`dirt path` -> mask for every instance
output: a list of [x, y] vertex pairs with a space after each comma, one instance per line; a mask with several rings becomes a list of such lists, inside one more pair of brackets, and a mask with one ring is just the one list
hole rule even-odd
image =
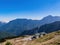
[[[5, 43], [8, 41], [12, 43], [12, 45], [29, 45], [26, 43], [33, 43], [33, 40], [32, 42], [27, 39], [29, 38], [21, 38], [23, 39], [19, 38], [15, 38], [17, 39], [11, 39], [6, 41], [6, 42], [2, 43], [0, 43], [0, 45], [5, 45]], [[60, 35], [56, 35], [55, 37], [47, 41], [41, 43], [37, 43], [34, 45], [42, 45], [53, 42], [58, 39], [60, 39]]]
[[6, 42], [2, 43], [0, 43], [0, 45], [5, 45], [7, 41], [8, 42], [11, 42], [12, 44], [13, 45], [26, 45], [28, 43], [29, 39], [30, 38], [26, 37], [24, 38], [18, 38], [7, 40]]
[[26, 41], [21, 45], [26, 45], [28, 41]]

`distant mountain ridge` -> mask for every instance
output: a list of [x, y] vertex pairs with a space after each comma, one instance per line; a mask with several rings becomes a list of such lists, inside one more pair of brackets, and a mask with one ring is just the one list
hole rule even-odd
[[37, 27], [41, 27], [43, 25], [51, 23], [58, 21], [60, 21], [60, 17], [58, 16], [52, 16], [50, 15], [45, 17], [41, 20], [36, 20], [24, 19], [16, 19], [11, 21], [4, 25], [0, 27], [0, 32], [2, 30], [12, 34], [19, 35], [26, 30], [29, 30]]
[[[17, 20], [13, 20], [8, 23], [0, 28], [0, 32], [2, 30], [16, 35], [20, 35], [24, 30], [28, 30], [34, 28], [32, 27], [37, 27], [36, 24], [35, 25], [36, 22], [32, 20], [22, 19], [15, 19]], [[35, 22], [35, 23], [34, 23], [34, 22]]]
[[60, 16], [55, 16], [49, 15], [45, 17], [41, 20], [40, 21], [41, 25], [52, 23], [58, 21], [60, 21]]
[[43, 25], [40, 27], [38, 32], [47, 32], [48, 33], [60, 30], [60, 21], [58, 21], [48, 24]]
[[33, 30], [27, 30], [22, 33], [24, 35], [31, 35], [42, 32], [50, 33], [55, 31], [59, 31], [60, 29], [60, 21], [58, 21], [48, 24], [42, 25], [41, 27], [32, 29]]
[[0, 27], [6, 24], [5, 22], [1, 22], [0, 20]]

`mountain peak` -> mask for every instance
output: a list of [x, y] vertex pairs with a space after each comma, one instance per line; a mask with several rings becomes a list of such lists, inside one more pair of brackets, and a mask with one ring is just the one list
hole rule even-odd
[[52, 19], [54, 17], [51, 15], [49, 15], [45, 17], [41, 20], [45, 20]]

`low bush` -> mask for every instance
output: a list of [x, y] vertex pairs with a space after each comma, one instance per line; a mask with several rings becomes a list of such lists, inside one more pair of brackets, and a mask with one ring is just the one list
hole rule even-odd
[[8, 42], [4, 45], [13, 45], [9, 42]]

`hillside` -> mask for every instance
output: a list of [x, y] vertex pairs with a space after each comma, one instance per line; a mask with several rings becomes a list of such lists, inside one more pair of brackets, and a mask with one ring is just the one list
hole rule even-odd
[[[5, 36], [7, 36], [8, 35], [10, 37], [10, 35], [9, 34], [13, 35], [13, 37], [19, 35], [20, 36], [21, 35], [22, 36], [22, 35], [33, 35], [38, 32], [40, 33], [40, 32], [46, 32], [46, 33], [50, 33], [51, 32], [57, 31], [60, 30], [60, 21], [57, 21], [49, 24], [42, 25], [42, 26], [38, 28], [38, 27], [29, 30], [25, 30], [23, 32], [21, 32], [20, 28], [19, 27], [20, 25], [18, 24], [16, 25], [16, 23], [15, 24], [12, 24], [13, 26], [10, 25], [10, 23], [6, 24], [6, 27], [5, 27], [5, 24], [4, 27], [3, 27], [4, 31], [2, 31], [0, 30], [1, 33], [0, 33], [0, 36], [3, 36], [5, 38]], [[10, 25], [10, 27], [8, 26], [8, 24]], [[22, 33], [20, 34], [20, 32]], [[8, 29], [6, 30], [6, 29]], [[17, 30], [17, 29], [19, 29]], [[2, 35], [1, 34], [2, 33]], [[17, 23], [18, 23], [18, 22]], [[16, 27], [15, 27], [16, 26]], [[6, 27], [7, 27], [7, 28]], [[9, 28], [8, 27], [9, 27]], [[15, 28], [14, 27], [15, 27]], [[9, 29], [9, 30], [8, 30]], [[7, 33], [7, 34], [6, 34]], [[1, 37], [2, 38], [2, 37]]]
[[5, 45], [7, 41], [8, 42], [9, 42], [13, 44], [14, 45], [60, 45], [60, 30], [58, 31], [56, 31], [48, 34], [44, 36], [34, 40], [28, 40], [28, 37], [30, 36], [24, 37], [19, 37], [11, 39], [7, 39], [5, 42], [1, 43], [0, 44]]
[[33, 29], [29, 30], [24, 30], [26, 31], [22, 32], [22, 35], [32, 35], [39, 32], [39, 33], [42, 32], [50, 33], [56, 31], [60, 30], [60, 21], [58, 21], [48, 24], [42, 25], [41, 27], [37, 27]]
[[[53, 22], [60, 21], [60, 17], [57, 16], [52, 16], [50, 15], [43, 18], [43, 19], [40, 20], [31, 20], [31, 19], [15, 19], [15, 20], [13, 20], [7, 23], [8, 23], [0, 27], [0, 33], [2, 29], [2, 30], [12, 34], [19, 36], [21, 33], [23, 33], [24, 31], [26, 32], [30, 32], [30, 30], [37, 27], [41, 27], [42, 25], [49, 24]], [[39, 30], [39, 33], [42, 29]], [[34, 33], [33, 31], [31, 31], [32, 32]], [[49, 27], [48, 29], [50, 29]], [[25, 31], [26, 29], [27, 31]], [[54, 26], [53, 27], [55, 28]], [[56, 25], [56, 24], [55, 24]], [[37, 29], [38, 30], [38, 29]], [[53, 29], [52, 30], [53, 30]], [[58, 29], [57, 29], [58, 30]], [[29, 30], [29, 31], [28, 30]], [[27, 33], [26, 34], [27, 34]]]
[[10, 33], [2, 31], [0, 33], [0, 43], [6, 41], [6, 39], [8, 39], [16, 37], [17, 36]]
[[12, 37], [17, 36], [3, 31], [1, 32], [0, 33], [0, 39]]
[[23, 32], [23, 31], [32, 29], [38, 26], [36, 26], [37, 21], [30, 20], [24, 19], [16, 19], [14, 20], [13, 20], [9, 22], [5, 25], [1, 27], [0, 28], [0, 32], [2, 30], [13, 34], [18, 36], [19, 35]]
[[32, 42], [27, 43], [27, 45], [60, 45], [60, 31], [55, 31], [57, 32], [53, 32], [46, 35], [42, 37], [32, 41]]
[[0, 20], [0, 27], [6, 24], [5, 22], [1, 22]]
[[28, 30], [23, 31], [21, 35], [33, 35], [37, 33], [38, 31], [38, 27]]
[[60, 21], [58, 21], [48, 24], [46, 24], [40, 27], [38, 32], [44, 32], [48, 33], [60, 30]]

